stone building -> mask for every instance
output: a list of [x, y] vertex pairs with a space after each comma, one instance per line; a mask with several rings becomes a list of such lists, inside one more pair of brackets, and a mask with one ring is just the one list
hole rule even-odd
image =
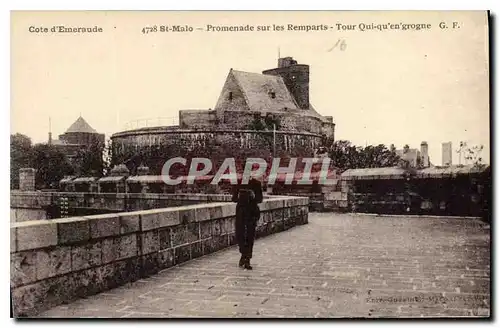
[[426, 141], [422, 141], [420, 150], [418, 149], [412, 149], [407, 145], [402, 149], [396, 150], [396, 154], [402, 159], [408, 162], [409, 166], [414, 168], [419, 167], [423, 167], [423, 168], [432, 166], [429, 156], [428, 151], [428, 144]]
[[[215, 165], [220, 164], [226, 157], [234, 157], [242, 162], [249, 157], [257, 157], [269, 160], [273, 157], [313, 157], [317, 148], [334, 141], [335, 125], [331, 116], [322, 116], [312, 106], [309, 99], [309, 65], [299, 64], [292, 57], [279, 58], [277, 68], [265, 70], [261, 74], [246, 72], [230, 69], [221, 91], [219, 98], [213, 110], [179, 110], [179, 126], [162, 126], [142, 128], [115, 133], [112, 137], [114, 164], [125, 163], [131, 169], [131, 173], [135, 175], [135, 169], [142, 163], [148, 166], [153, 174], [160, 174], [161, 168], [167, 159], [178, 156], [187, 158], [198, 157], [209, 157]], [[187, 173], [179, 171], [180, 176]]]
[[445, 142], [443, 143], [442, 144], [442, 165], [445, 166], [450, 166], [453, 164], [452, 161], [452, 143], [450, 142]]
[[105, 135], [99, 133], [94, 129], [80, 116], [66, 131], [64, 134], [59, 135], [59, 139], [52, 139], [52, 133], [49, 132], [48, 144], [55, 146], [67, 156], [70, 160], [74, 159], [78, 151], [78, 150], [88, 148], [92, 146], [95, 146], [101, 149], [104, 147], [105, 139]]

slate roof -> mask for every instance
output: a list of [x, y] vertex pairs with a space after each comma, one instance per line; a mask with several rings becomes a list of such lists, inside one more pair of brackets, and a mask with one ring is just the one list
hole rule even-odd
[[[231, 74], [232, 74], [245, 97], [250, 110], [271, 110], [269, 111], [283, 110], [285, 107], [289, 109], [299, 109], [293, 97], [288, 90], [282, 78], [283, 77], [262, 74], [231, 70]], [[270, 97], [270, 92], [274, 92], [275, 98]]]
[[94, 129], [80, 116], [67, 130], [66, 133], [96, 133], [98, 132]]

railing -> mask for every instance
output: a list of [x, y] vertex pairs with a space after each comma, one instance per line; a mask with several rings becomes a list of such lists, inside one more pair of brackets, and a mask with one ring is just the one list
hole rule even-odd
[[124, 126], [124, 130], [130, 130], [148, 127], [171, 126], [175, 126], [179, 124], [179, 117], [157, 117], [155, 118], [149, 118], [139, 119], [127, 122]]

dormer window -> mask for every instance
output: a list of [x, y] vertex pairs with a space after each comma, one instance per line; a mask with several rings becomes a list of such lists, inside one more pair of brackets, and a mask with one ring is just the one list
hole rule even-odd
[[228, 100], [231, 101], [232, 101], [233, 97], [233, 93], [231, 92], [229, 92], [228, 96]]

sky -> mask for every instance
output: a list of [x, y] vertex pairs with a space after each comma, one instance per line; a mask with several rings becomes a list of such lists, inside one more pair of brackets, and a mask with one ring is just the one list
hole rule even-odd
[[[336, 124], [335, 139], [349, 140], [356, 145], [377, 144], [395, 144], [398, 149], [407, 144], [412, 148], [419, 148], [422, 141], [427, 141], [431, 163], [441, 165], [441, 143], [451, 141], [456, 150], [460, 141], [484, 145], [483, 158], [489, 163], [489, 92], [488, 31], [486, 14], [481, 12], [201, 12], [18, 12], [11, 15], [11, 133], [22, 133], [31, 137], [34, 142], [46, 142], [50, 116], [53, 136], [61, 134], [81, 115], [94, 128], [108, 137], [124, 129], [129, 121], [148, 118], [176, 118], [181, 109], [206, 109], [214, 107], [230, 68], [256, 73], [276, 66], [278, 55], [291, 56], [300, 63], [310, 65], [310, 101], [320, 114], [333, 117]], [[176, 25], [204, 28], [208, 25], [247, 25], [258, 26], [289, 25], [325, 25], [335, 27], [327, 31], [211, 32], [196, 30], [190, 33], [172, 32], [142, 34], [143, 26]], [[103, 28], [103, 32], [94, 34], [29, 33], [29, 26], [50, 28], [54, 25], [92, 27], [96, 25]], [[394, 30], [360, 32], [360, 24], [432, 24], [431, 30], [410, 31]], [[356, 25], [356, 30], [336, 31], [336, 23]], [[437, 25], [444, 21], [450, 28], [442, 30]], [[452, 22], [457, 22], [460, 28], [452, 29]], [[458, 163], [458, 154], [454, 153], [454, 163]]]

